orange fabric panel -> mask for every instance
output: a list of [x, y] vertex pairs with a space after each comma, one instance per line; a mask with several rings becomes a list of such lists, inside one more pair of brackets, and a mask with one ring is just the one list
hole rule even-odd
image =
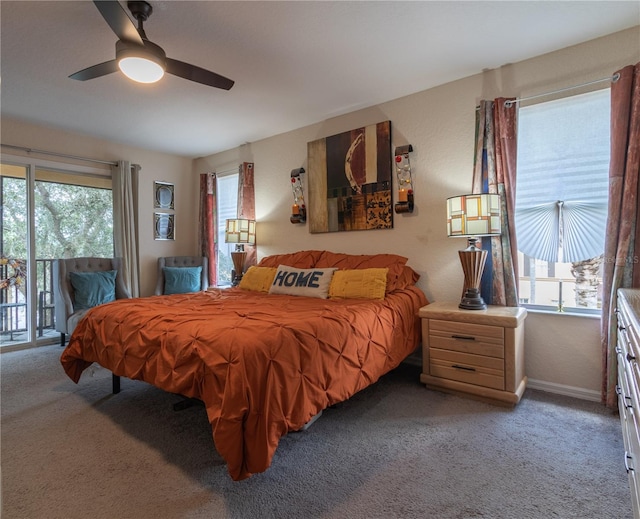
[[419, 279], [420, 279], [420, 275], [416, 272], [409, 266], [405, 265], [403, 268], [402, 273], [398, 279], [396, 288], [399, 289], [405, 288], [405, 287], [416, 284]]
[[258, 266], [273, 267], [277, 267], [281, 265], [285, 265], [300, 268], [314, 268], [318, 259], [322, 254], [324, 252], [320, 250], [304, 250], [291, 253], [287, 253], [268, 256], [264, 257], [259, 263]]
[[148, 382], [166, 391], [197, 398], [204, 401], [216, 448], [226, 462], [231, 478], [240, 480], [267, 469], [282, 436], [301, 427], [323, 409], [348, 398], [394, 368], [419, 345], [421, 328], [417, 310], [428, 302], [417, 286], [390, 294], [383, 300], [330, 300], [253, 292], [235, 288], [198, 293], [120, 300], [91, 309], [78, 325], [62, 355], [61, 362], [68, 376], [77, 382], [85, 368], [95, 361], [117, 375]]
[[398, 281], [402, 274], [408, 258], [394, 254], [356, 255], [324, 251], [313, 267], [336, 267], [340, 269], [388, 268], [386, 292], [390, 292], [399, 288], [403, 288], [398, 285]]

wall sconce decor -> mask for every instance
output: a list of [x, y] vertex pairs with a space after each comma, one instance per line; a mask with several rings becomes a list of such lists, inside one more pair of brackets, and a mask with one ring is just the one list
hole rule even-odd
[[395, 213], [409, 213], [413, 212], [414, 206], [414, 194], [411, 167], [409, 153], [413, 151], [412, 144], [396, 147], [395, 152], [395, 163], [398, 187], [398, 200], [395, 206]]
[[476, 243], [481, 236], [496, 236], [501, 234], [500, 198], [498, 194], [472, 194], [453, 197], [447, 199], [447, 233], [449, 237], [468, 237], [468, 248], [459, 251], [459, 256], [465, 278], [463, 293], [459, 308], [471, 310], [481, 310], [486, 309], [486, 305], [480, 294], [480, 285], [488, 251], [476, 247]]
[[245, 244], [253, 245], [256, 243], [255, 220], [239, 218], [235, 219], [227, 219], [225, 227], [225, 243], [236, 243], [235, 250], [230, 253], [233, 261], [234, 269], [232, 273], [232, 285], [237, 286], [242, 278], [244, 270], [244, 266], [247, 254], [244, 248]]
[[303, 167], [291, 170], [291, 182], [294, 201], [290, 218], [291, 223], [306, 223], [306, 209], [303, 186], [301, 176], [305, 171]]

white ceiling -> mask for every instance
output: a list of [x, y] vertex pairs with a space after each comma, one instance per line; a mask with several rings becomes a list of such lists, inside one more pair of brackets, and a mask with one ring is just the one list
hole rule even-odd
[[154, 11], [144, 27], [149, 39], [163, 48], [169, 57], [194, 64], [235, 80], [235, 86], [227, 92], [168, 75], [156, 85], [135, 84], [118, 73], [85, 82], [68, 79], [68, 74], [115, 57], [115, 36], [91, 1], [0, 1], [1, 34], [1, 115], [145, 148], [190, 157], [205, 156], [389, 100], [598, 37], [640, 24], [640, 1], [469, 1], [290, 1], [151, 1]]

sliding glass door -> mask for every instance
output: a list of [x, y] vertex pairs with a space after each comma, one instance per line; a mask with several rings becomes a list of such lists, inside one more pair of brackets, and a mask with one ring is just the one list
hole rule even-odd
[[27, 183], [28, 166], [3, 164], [0, 169], [0, 210], [1, 214], [0, 239], [0, 346], [31, 341], [31, 330], [29, 315], [30, 300], [27, 280], [28, 276], [29, 224], [28, 218], [29, 206]]
[[39, 342], [53, 342], [60, 339], [55, 330], [55, 322], [52, 266], [54, 259], [89, 256], [113, 257], [112, 195], [110, 171], [39, 161], [20, 164], [20, 158], [11, 164], [3, 157], [0, 181], [1, 210], [0, 237], [0, 336], [0, 347], [33, 345]]

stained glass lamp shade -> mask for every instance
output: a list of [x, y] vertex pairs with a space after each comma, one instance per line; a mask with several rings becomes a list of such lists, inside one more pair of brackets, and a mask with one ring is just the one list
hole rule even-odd
[[244, 244], [254, 245], [256, 241], [255, 224], [255, 220], [237, 218], [239, 219], [227, 219], [225, 227], [225, 243], [236, 243], [236, 250], [230, 253], [234, 266], [234, 274], [232, 282], [233, 286], [237, 286], [242, 278], [247, 253], [244, 249]]

